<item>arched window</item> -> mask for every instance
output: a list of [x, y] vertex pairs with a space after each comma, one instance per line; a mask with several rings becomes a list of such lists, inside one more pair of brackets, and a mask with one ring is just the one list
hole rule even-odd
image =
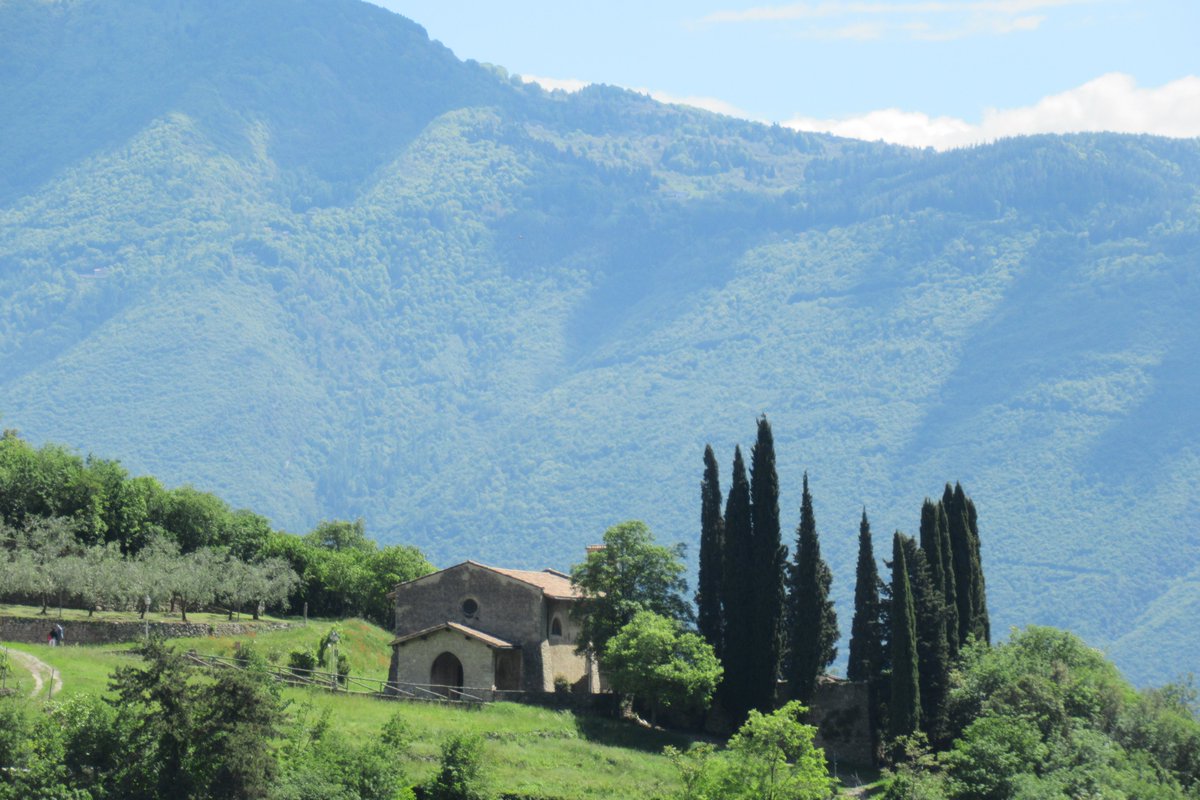
[[560, 618], [556, 616], [552, 620], [550, 630], [551, 637], [562, 637], [562, 624]]

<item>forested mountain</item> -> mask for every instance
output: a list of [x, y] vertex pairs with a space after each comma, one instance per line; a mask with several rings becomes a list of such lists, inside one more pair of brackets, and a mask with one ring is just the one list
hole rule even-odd
[[916, 532], [923, 498], [960, 479], [978, 504], [994, 632], [1019, 622], [1068, 626], [1108, 651], [1137, 682], [1164, 681], [1200, 663], [1200, 417], [1194, 412], [1200, 391], [1200, 142], [1111, 135], [1024, 138], [942, 154], [796, 133], [668, 105], [610, 86], [553, 94], [452, 54], [412, 22], [357, 0], [0, 0], [0, 423], [36, 440], [72, 443], [174, 483], [190, 482], [301, 531], [323, 517], [365, 518], [371, 536], [418, 545], [436, 564], [467, 557], [514, 566], [569, 566], [613, 521], [644, 518], [662, 541], [697, 542], [704, 443], [713, 442], [726, 481], [735, 443], [751, 444], [757, 414], [767, 413], [775, 433], [784, 528], [795, 527], [806, 468], [836, 598], [848, 609], [862, 504], [879, 532]]

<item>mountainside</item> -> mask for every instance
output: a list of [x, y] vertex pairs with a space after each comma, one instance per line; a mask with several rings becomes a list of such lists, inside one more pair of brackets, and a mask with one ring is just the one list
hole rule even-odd
[[1069, 627], [1108, 651], [1136, 682], [1164, 681], [1200, 664], [1200, 424], [1195, 398], [1200, 395], [1200, 142], [1110, 135], [1025, 138], [941, 154], [790, 132], [657, 102], [610, 86], [554, 95], [452, 54], [410, 21], [355, 0], [57, 0], [0, 0], [0, 421], [34, 439], [68, 442], [177, 483], [192, 482], [299, 531], [326, 517], [364, 517], [374, 536], [419, 545], [436, 564], [468, 557], [519, 567], [569, 566], [612, 522], [641, 517], [666, 541], [697, 543], [703, 444], [713, 443], [727, 482], [734, 443], [751, 444], [756, 414], [767, 412], [776, 436], [785, 530], [797, 524], [802, 470], [810, 472], [819, 531], [847, 632], [858, 517], [864, 503], [877, 531], [916, 531], [922, 498], [959, 479], [978, 505], [994, 631], [1029, 622]]

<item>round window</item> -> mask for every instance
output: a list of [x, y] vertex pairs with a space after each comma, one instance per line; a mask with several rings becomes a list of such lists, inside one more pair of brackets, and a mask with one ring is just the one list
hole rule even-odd
[[477, 601], [473, 598], [469, 598], [464, 600], [461, 607], [463, 614], [467, 617], [474, 617], [477, 615], [479, 608]]

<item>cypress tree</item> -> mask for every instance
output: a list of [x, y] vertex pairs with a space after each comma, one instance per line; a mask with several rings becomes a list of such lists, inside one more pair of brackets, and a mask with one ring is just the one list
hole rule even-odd
[[864, 508], [860, 525], [855, 592], [855, 608], [851, 631], [847, 676], [851, 681], [867, 681], [869, 721], [873, 745], [877, 745], [880, 726], [881, 682], [884, 667], [882, 607], [880, 599], [880, 581], [874, 556], [870, 525]]
[[957, 641], [960, 648], [974, 632], [975, 616], [974, 598], [975, 594], [974, 583], [975, 574], [974, 563], [974, 548], [972, 544], [965, 505], [960, 505], [956, 498], [953, 488], [947, 483], [944, 491], [942, 503], [947, 514], [955, 582], [958, 619]]
[[959, 636], [956, 582], [953, 563], [953, 555], [950, 539], [948, 516], [944, 504], [940, 502], [936, 505], [937, 537], [940, 542], [940, 554], [942, 561], [941, 573], [944, 583], [945, 610], [944, 612], [947, 641], [951, 658], [957, 657], [960, 643]]
[[[964, 494], [964, 498], [967, 515], [968, 527], [971, 537], [973, 552], [974, 583], [973, 588], [973, 605], [976, 611], [976, 618], [974, 626], [977, 638], [990, 644], [990, 621], [986, 598], [986, 588], [981, 557], [981, 546], [978, 528], [977, 512], [973, 501]], [[961, 491], [961, 485], [957, 488]]]
[[944, 564], [941, 552], [941, 540], [937, 525], [937, 518], [938, 514], [936, 505], [927, 497], [922, 504], [919, 533], [920, 546], [925, 555], [927, 561], [931, 579], [935, 588], [945, 596], [945, 581], [943, 573]]
[[788, 676], [793, 697], [809, 703], [815, 690], [817, 678], [836, 657], [836, 643], [839, 636], [836, 614], [830, 597], [831, 572], [821, 556], [806, 472], [804, 478], [800, 521], [798, 526], [794, 560], [790, 570], [789, 621], [789, 665]]
[[914, 540], [903, 536], [902, 542], [915, 615], [922, 727], [932, 742], [941, 742], [946, 736], [945, 701], [949, 678], [949, 656], [944, 619], [944, 597], [934, 584], [928, 559]]
[[891, 626], [890, 645], [890, 659], [892, 668], [889, 710], [889, 733], [892, 738], [911, 734], [919, 729], [921, 710], [915, 612], [901, 534], [897, 531], [893, 537]]
[[752, 559], [750, 488], [740, 447], [736, 447], [730, 487], [726, 502], [724, 538], [723, 581], [721, 587], [725, 648], [723, 656], [724, 677], [720, 693], [721, 700], [734, 722], [740, 722], [753, 706], [747, 690], [752, 680], [752, 643], [750, 637], [750, 620], [754, 612], [752, 605], [752, 586], [756, 579]]
[[757, 441], [753, 449], [750, 476], [752, 533], [752, 569], [743, 576], [752, 585], [754, 613], [750, 620], [752, 663], [754, 667], [750, 692], [751, 706], [767, 714], [773, 710], [783, 648], [785, 589], [786, 548], [781, 545], [778, 498], [779, 492], [772, 432], [767, 418], [763, 416], [758, 421]]
[[701, 487], [701, 527], [698, 582], [696, 598], [698, 631], [712, 646], [719, 659], [723, 652], [723, 620], [721, 601], [724, 551], [724, 521], [721, 508], [722, 498], [719, 482], [718, 466], [711, 446], [706, 445], [704, 456], [705, 469]]
[[868, 517], [864, 508], [860, 524], [858, 556], [856, 574], [854, 615], [852, 622], [847, 671], [847, 677], [853, 681], [866, 681], [875, 676], [880, 664], [880, 617], [879, 580], [877, 567], [873, 554], [872, 539]]

